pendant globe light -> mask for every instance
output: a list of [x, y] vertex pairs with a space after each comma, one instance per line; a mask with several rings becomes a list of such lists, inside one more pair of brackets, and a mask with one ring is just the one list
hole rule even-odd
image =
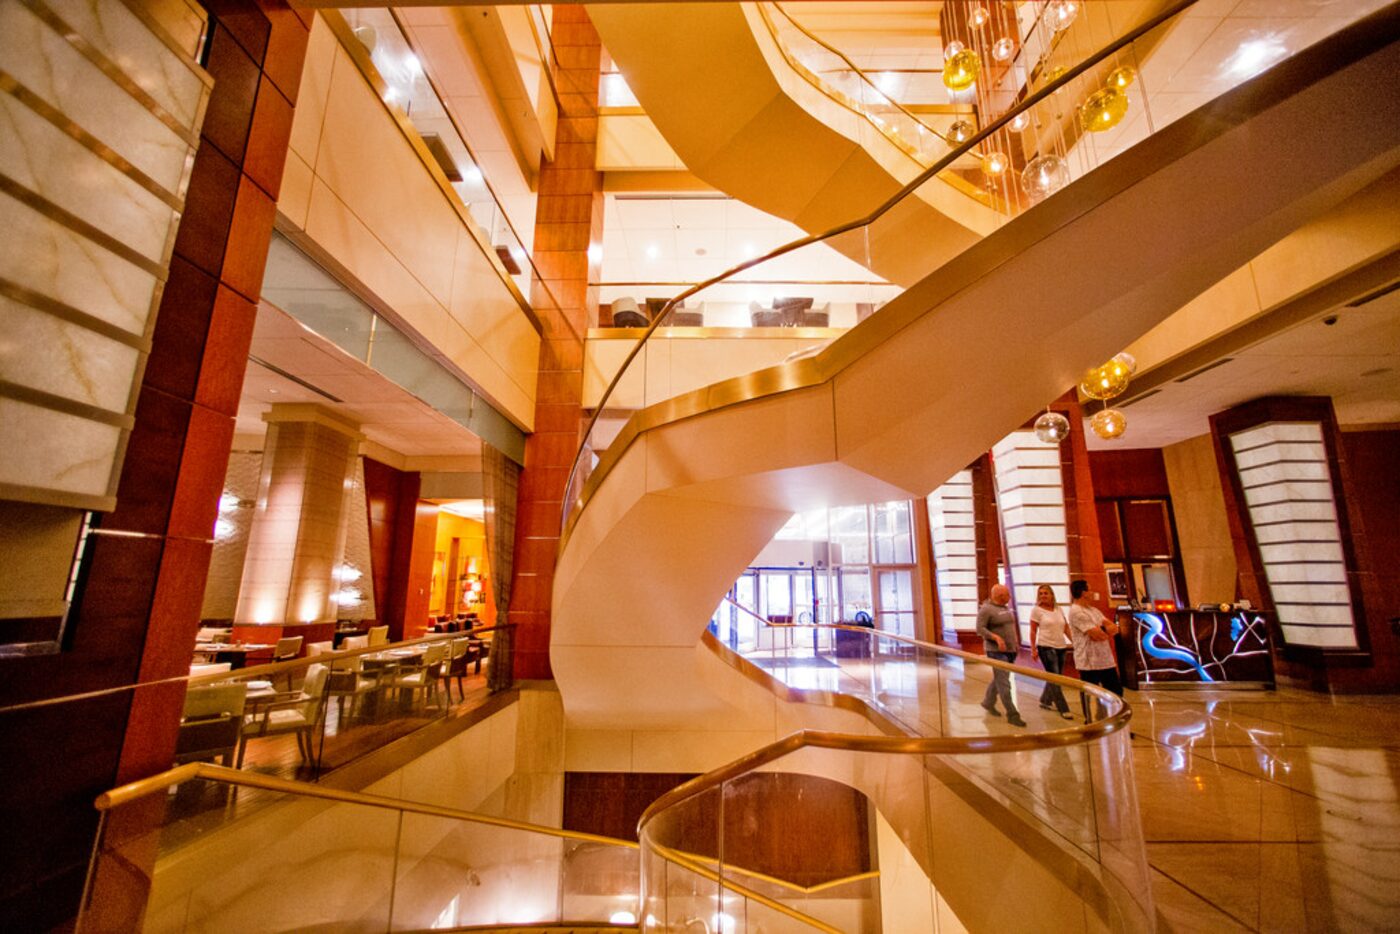
[[1091, 94], [1081, 105], [1079, 111], [1080, 123], [1084, 130], [1091, 132], [1104, 132], [1118, 125], [1127, 113], [1129, 104], [1126, 94], [1115, 87], [1107, 86]]
[[945, 59], [943, 74], [943, 82], [948, 89], [955, 92], [965, 91], [972, 87], [980, 74], [981, 60], [977, 53], [971, 49], [961, 48]]
[[1040, 441], [1049, 444], [1059, 444], [1067, 438], [1070, 431], [1070, 422], [1065, 416], [1047, 409], [1034, 423], [1033, 430]]
[[1098, 437], [1104, 440], [1112, 441], [1120, 439], [1126, 430], [1127, 422], [1125, 414], [1119, 409], [1106, 407], [1091, 417], [1091, 428]]

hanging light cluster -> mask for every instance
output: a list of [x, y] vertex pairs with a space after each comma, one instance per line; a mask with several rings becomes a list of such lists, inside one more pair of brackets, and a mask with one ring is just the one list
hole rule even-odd
[[1136, 369], [1136, 361], [1130, 354], [1123, 352], [1101, 365], [1086, 371], [1079, 383], [1079, 391], [1089, 398], [1102, 401], [1105, 406], [1091, 417], [1090, 426], [1096, 435], [1105, 440], [1115, 440], [1123, 436], [1127, 426], [1127, 418], [1121, 410], [1108, 407], [1107, 400], [1117, 397], [1126, 391], [1131, 377]]

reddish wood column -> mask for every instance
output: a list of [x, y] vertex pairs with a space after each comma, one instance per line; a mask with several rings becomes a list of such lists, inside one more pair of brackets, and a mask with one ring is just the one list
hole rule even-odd
[[556, 77], [561, 101], [554, 160], [542, 163], [533, 255], [549, 292], [536, 288], [531, 299], [544, 327], [540, 358], [534, 432], [527, 441], [525, 464], [520, 481], [509, 622], [516, 624], [514, 672], [516, 678], [550, 678], [549, 647], [551, 595], [567, 475], [580, 435], [582, 388], [583, 336], [597, 312], [597, 292], [588, 285], [598, 263], [590, 262], [589, 246], [601, 243], [603, 220], [601, 176], [596, 167], [601, 42], [582, 6], [555, 5], [551, 36], [559, 65]]
[[[5, 664], [0, 704], [52, 697], [187, 674], [199, 619], [216, 518], [272, 227], [310, 21], [279, 2], [238, 3], [206, 2], [212, 21], [206, 68], [215, 78], [144, 375], [114, 512], [102, 518], [83, 564], [69, 625], [71, 641], [58, 655], [11, 660]], [[48, 930], [75, 915], [97, 820], [93, 797], [112, 786], [171, 766], [184, 687], [178, 684], [7, 716], [0, 724], [0, 797], [9, 802], [1, 862], [8, 868], [0, 895], [0, 930]], [[121, 910], [144, 908], [144, 892], [116, 881], [98, 929], [129, 930], [135, 919]], [[140, 866], [132, 866], [131, 884], [141, 881]]]

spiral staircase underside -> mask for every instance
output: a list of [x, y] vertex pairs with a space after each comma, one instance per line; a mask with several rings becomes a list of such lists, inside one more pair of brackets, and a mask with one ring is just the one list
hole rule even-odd
[[1183, 118], [961, 253], [815, 357], [722, 383], [641, 412], [610, 453], [562, 547], [554, 584], [551, 659], [572, 729], [664, 729], [732, 712], [698, 675], [697, 643], [721, 595], [794, 510], [926, 494], [1074, 383], [1084, 368], [1107, 358], [1291, 230], [1357, 191], [1400, 162], [1400, 55], [1391, 18], [1388, 31], [1348, 29]]

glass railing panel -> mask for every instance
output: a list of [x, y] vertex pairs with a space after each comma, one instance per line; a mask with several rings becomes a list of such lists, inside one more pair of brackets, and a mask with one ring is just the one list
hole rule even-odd
[[[1088, 735], [1084, 730], [1123, 716], [1122, 700], [1072, 680], [1048, 677], [1032, 669], [994, 664], [985, 659], [864, 628], [770, 625], [752, 616], [758, 630], [744, 656], [789, 687], [801, 691], [839, 693], [861, 698], [882, 721], [911, 736], [931, 739], [978, 739], [964, 751], [936, 756], [939, 773], [953, 778], [979, 801], [993, 804], [1048, 844], [1089, 866], [1097, 880], [1121, 898], [1147, 880], [1125, 731]], [[821, 774], [888, 775], [900, 757], [879, 756], [863, 767], [829, 764]], [[1002, 739], [1030, 741], [1003, 752], [980, 742]], [[728, 812], [736, 810], [730, 801], [743, 786], [743, 778], [726, 782]], [[798, 768], [796, 754], [771, 767], [808, 771], [808, 759]], [[837, 754], [822, 750], [802, 750], [808, 758]], [[1007, 716], [1008, 698], [1022, 721]]]
[[234, 772], [196, 776], [175, 771], [109, 793], [98, 801], [103, 816], [78, 927], [79, 931], [129, 930], [135, 918], [144, 918], [143, 930], [342, 931], [423, 930], [477, 925], [617, 923], [638, 913], [638, 851], [633, 844], [460, 812], [453, 812], [274, 780], [246, 779]]
[[720, 857], [723, 794], [719, 787], [684, 799], [649, 823], [641, 832], [643, 838], [641, 926], [644, 931], [683, 931], [703, 927], [714, 930], [714, 923], [722, 913], [720, 878], [714, 866]]
[[606, 924], [618, 912], [634, 913], [638, 854], [630, 848], [595, 844], [497, 825], [405, 812], [397, 864], [392, 930], [414, 931], [438, 927], [556, 923], [561, 922]]
[[214, 781], [192, 779], [104, 812], [78, 929], [82, 931], [129, 930], [132, 904], [144, 904], [144, 931], [184, 931], [197, 922], [201, 930], [314, 930], [383, 931], [389, 929], [401, 816], [397, 811], [296, 797], [258, 790], [267, 819], [246, 822], [243, 800], [252, 790]]

